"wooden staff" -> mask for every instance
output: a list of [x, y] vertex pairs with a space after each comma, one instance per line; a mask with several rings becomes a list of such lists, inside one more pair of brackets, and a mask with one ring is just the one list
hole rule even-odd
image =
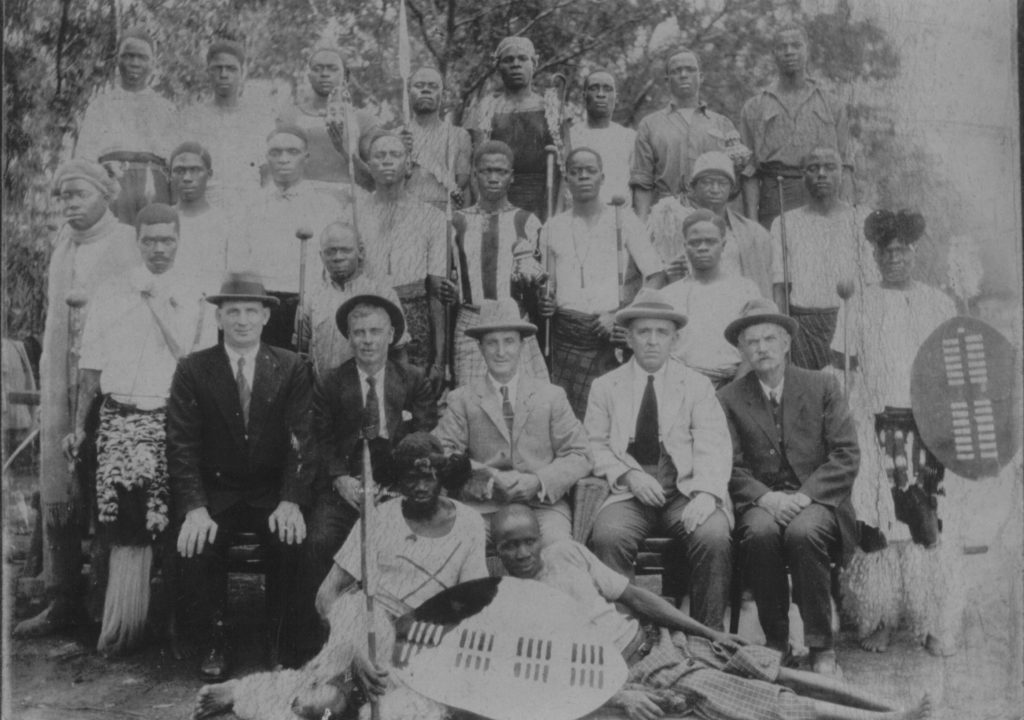
[[[304, 345], [307, 352], [311, 349], [312, 339], [311, 335], [308, 343], [303, 343], [302, 324], [305, 318], [304, 311], [306, 303], [306, 287], [307, 243], [314, 233], [307, 225], [302, 225], [296, 230], [295, 237], [299, 240], [300, 246], [299, 277], [299, 295], [295, 326], [298, 330], [296, 334], [296, 351], [302, 354]], [[310, 322], [310, 333], [312, 333], [312, 326]]]
[[[546, 160], [547, 221], [550, 221], [554, 214], [555, 200], [554, 175], [555, 161], [558, 151], [557, 147], [553, 145], [545, 146]], [[554, 279], [551, 261], [550, 242], [545, 255], [545, 267], [548, 274], [546, 293], [548, 299], [553, 298], [553, 283]], [[544, 353], [547, 358], [551, 359], [551, 328], [553, 321], [553, 316], [545, 321], [545, 342]]]
[[625, 267], [622, 256], [623, 252], [622, 220], [621, 211], [626, 202], [625, 198], [620, 195], [614, 195], [610, 201], [615, 213], [616, 249], [617, 268], [618, 278], [618, 294], [619, 308], [623, 307], [627, 304], [625, 284]]
[[[372, 506], [370, 497], [373, 480], [369, 439], [364, 437], [362, 455], [362, 485], [361, 508], [360, 537], [361, 557], [361, 573], [366, 603], [366, 609], [368, 618], [367, 627], [367, 642], [368, 660], [372, 666], [376, 666], [376, 639], [374, 609], [374, 598], [371, 592], [369, 551], [368, 546], [368, 528]], [[380, 708], [378, 699], [374, 696], [370, 699], [372, 720], [380, 720]]]
[[784, 216], [785, 211], [784, 206], [783, 177], [780, 175], [776, 177], [779, 206], [779, 223], [782, 253], [783, 277], [783, 306], [781, 309], [784, 315], [789, 315], [790, 277], [788, 257], [788, 250], [786, 226]]
[[405, 0], [400, 0], [399, 6], [398, 29], [398, 58], [399, 72], [402, 82], [403, 115], [405, 125], [408, 129], [411, 118], [409, 91], [409, 83], [411, 75], [411, 51], [406, 14]]
[[[450, 389], [455, 387], [455, 379], [453, 369], [456, 346], [455, 332], [457, 321], [457, 314], [463, 300], [462, 293], [459, 256], [454, 247], [455, 239], [453, 228], [452, 189], [446, 184], [446, 228], [447, 238], [446, 249], [449, 280], [455, 285], [457, 299], [455, 303], [445, 308], [445, 322], [446, 328], [444, 374], [445, 383]], [[447, 119], [445, 163], [446, 179], [451, 179], [453, 187], [457, 188], [454, 178], [451, 139], [451, 124]]]
[[849, 389], [849, 370], [850, 370], [848, 341], [849, 335], [848, 315], [849, 307], [849, 300], [854, 295], [855, 287], [853, 280], [840, 280], [837, 284], [836, 291], [842, 302], [843, 318], [843, 366], [844, 394], [848, 395]]

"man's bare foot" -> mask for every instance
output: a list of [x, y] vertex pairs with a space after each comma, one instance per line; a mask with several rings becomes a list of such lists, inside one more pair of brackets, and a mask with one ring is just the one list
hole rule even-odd
[[952, 642], [944, 642], [932, 634], [927, 634], [924, 644], [926, 651], [933, 656], [938, 657], [948, 657], [956, 654], [956, 648]]
[[835, 651], [831, 648], [827, 649], [812, 649], [810, 650], [809, 661], [811, 670], [815, 673], [839, 679], [842, 679], [842, 672], [837, 662]]
[[234, 691], [237, 681], [233, 680], [227, 682], [211, 685], [205, 685], [197, 692], [196, 705], [192, 715], [193, 720], [198, 720], [229, 711], [234, 705]]
[[880, 625], [874, 632], [863, 638], [860, 642], [860, 647], [866, 651], [878, 653], [883, 653], [887, 651], [891, 640], [891, 629], [884, 625]]
[[57, 633], [68, 629], [76, 625], [78, 621], [78, 615], [66, 601], [56, 600], [35, 616], [18, 623], [12, 631], [13, 637], [19, 638], [40, 637]]
[[898, 716], [897, 720], [927, 720], [933, 716], [933, 708], [929, 694], [925, 694], [917, 706], [906, 710]]

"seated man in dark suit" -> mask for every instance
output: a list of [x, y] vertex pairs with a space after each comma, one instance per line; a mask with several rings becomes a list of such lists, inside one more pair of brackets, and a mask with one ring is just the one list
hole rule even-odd
[[336, 314], [336, 325], [350, 342], [355, 356], [316, 381], [313, 399], [313, 425], [318, 457], [316, 478], [314, 482], [314, 508], [311, 514], [305, 556], [310, 605], [302, 610], [312, 613], [312, 597], [332, 566], [333, 559], [359, 517], [361, 490], [361, 439], [370, 440], [372, 454], [388, 453], [407, 433], [432, 430], [437, 422], [437, 410], [431, 385], [420, 368], [388, 360], [388, 352], [405, 333], [405, 321], [401, 308], [381, 296], [366, 294], [351, 298], [341, 305]]
[[[293, 587], [298, 548], [307, 530], [300, 506], [308, 503], [313, 470], [310, 427], [312, 378], [308, 363], [294, 353], [260, 343], [260, 337], [276, 299], [268, 295], [258, 277], [250, 273], [228, 274], [220, 293], [206, 298], [217, 306], [216, 317], [224, 336], [223, 343], [181, 359], [173, 378], [167, 410], [167, 455], [171, 489], [177, 515], [182, 521], [176, 547], [183, 557], [181, 618], [191, 624], [197, 635], [208, 640], [199, 670], [205, 679], [224, 679], [229, 671], [224, 643], [223, 620], [227, 597], [227, 553], [232, 535], [238, 532], [256, 532], [270, 552], [272, 572], [267, 587], [284, 590]], [[283, 606], [284, 594], [268, 590], [268, 615], [278, 620], [289, 616]]]
[[733, 441], [733, 469], [729, 485], [736, 512], [741, 561], [746, 581], [752, 589], [768, 645], [784, 652], [788, 650], [790, 593], [786, 572], [787, 564], [793, 576], [794, 599], [802, 616], [813, 671], [836, 675], [837, 669], [831, 620], [830, 560], [853, 552], [856, 542], [856, 525], [850, 497], [860, 458], [854, 422], [837, 379], [823, 372], [800, 369], [787, 362], [791, 336], [800, 328], [793, 319], [780, 313], [772, 301], [759, 299], [748, 302], [737, 319], [728, 325], [723, 335], [738, 348], [752, 370], [718, 392]]

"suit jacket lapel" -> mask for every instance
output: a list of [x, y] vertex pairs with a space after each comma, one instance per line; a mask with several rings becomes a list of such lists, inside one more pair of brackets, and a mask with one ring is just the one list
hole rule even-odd
[[402, 421], [402, 411], [404, 407], [405, 391], [405, 378], [402, 367], [389, 361], [386, 366], [385, 375], [385, 415], [389, 436], [393, 440], [397, 430]]
[[750, 415], [778, 451], [781, 452], [771, 413], [768, 407], [768, 402], [760, 386], [760, 382], [754, 372], [750, 372], [745, 376], [744, 385], [746, 399], [750, 409]]
[[237, 384], [226, 353], [222, 345], [218, 345], [214, 351], [208, 354], [206, 373], [209, 379], [211, 394], [224, 417], [236, 443], [241, 447], [246, 446], [246, 435], [240, 402], [237, 389]]
[[782, 419], [784, 438], [792, 437], [795, 432], [795, 424], [804, 406], [804, 386], [796, 380], [790, 366], [787, 366], [783, 391], [782, 408]]
[[511, 438], [504, 420], [500, 401], [497, 393], [493, 389], [486, 378], [477, 383], [476, 390], [482, 410], [499, 430], [507, 442], [511, 443]]
[[513, 437], [520, 437], [528, 419], [533, 405], [533, 399], [538, 389], [537, 384], [530, 380], [521, 377], [518, 385], [516, 403], [514, 412], [513, 431]]
[[261, 345], [257, 355], [250, 406], [248, 434], [253, 441], [257, 440], [265, 425], [274, 399], [277, 395], [282, 380], [280, 367], [275, 357], [265, 346]]
[[[614, 371], [612, 396], [618, 399], [614, 409], [620, 426], [624, 432], [624, 437], [620, 438], [622, 444], [619, 450], [624, 452], [635, 430], [636, 420], [635, 416], [641, 399], [632, 399], [632, 372], [631, 365], [627, 363]], [[610, 436], [610, 440], [613, 444], [616, 438]]]
[[678, 366], [670, 360], [666, 369], [665, 380], [663, 386], [663, 398], [658, 396], [659, 424], [660, 435], [664, 438], [668, 437], [672, 427], [682, 414], [681, 407], [685, 398], [685, 380], [682, 372], [678, 372]]

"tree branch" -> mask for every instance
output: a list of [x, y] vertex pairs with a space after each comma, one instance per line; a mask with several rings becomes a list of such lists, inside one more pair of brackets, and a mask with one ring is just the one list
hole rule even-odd
[[454, 19], [451, 28], [453, 30], [464, 25], [472, 23], [501, 8], [515, 5], [522, 0], [507, 0], [506, 2], [494, 3], [488, 3], [484, 10], [455, 22]]
[[431, 41], [426, 27], [424, 14], [416, 5], [412, 0], [407, 0], [407, 5], [409, 9], [416, 18], [424, 44], [430, 53], [439, 64], [441, 64], [441, 53]]

